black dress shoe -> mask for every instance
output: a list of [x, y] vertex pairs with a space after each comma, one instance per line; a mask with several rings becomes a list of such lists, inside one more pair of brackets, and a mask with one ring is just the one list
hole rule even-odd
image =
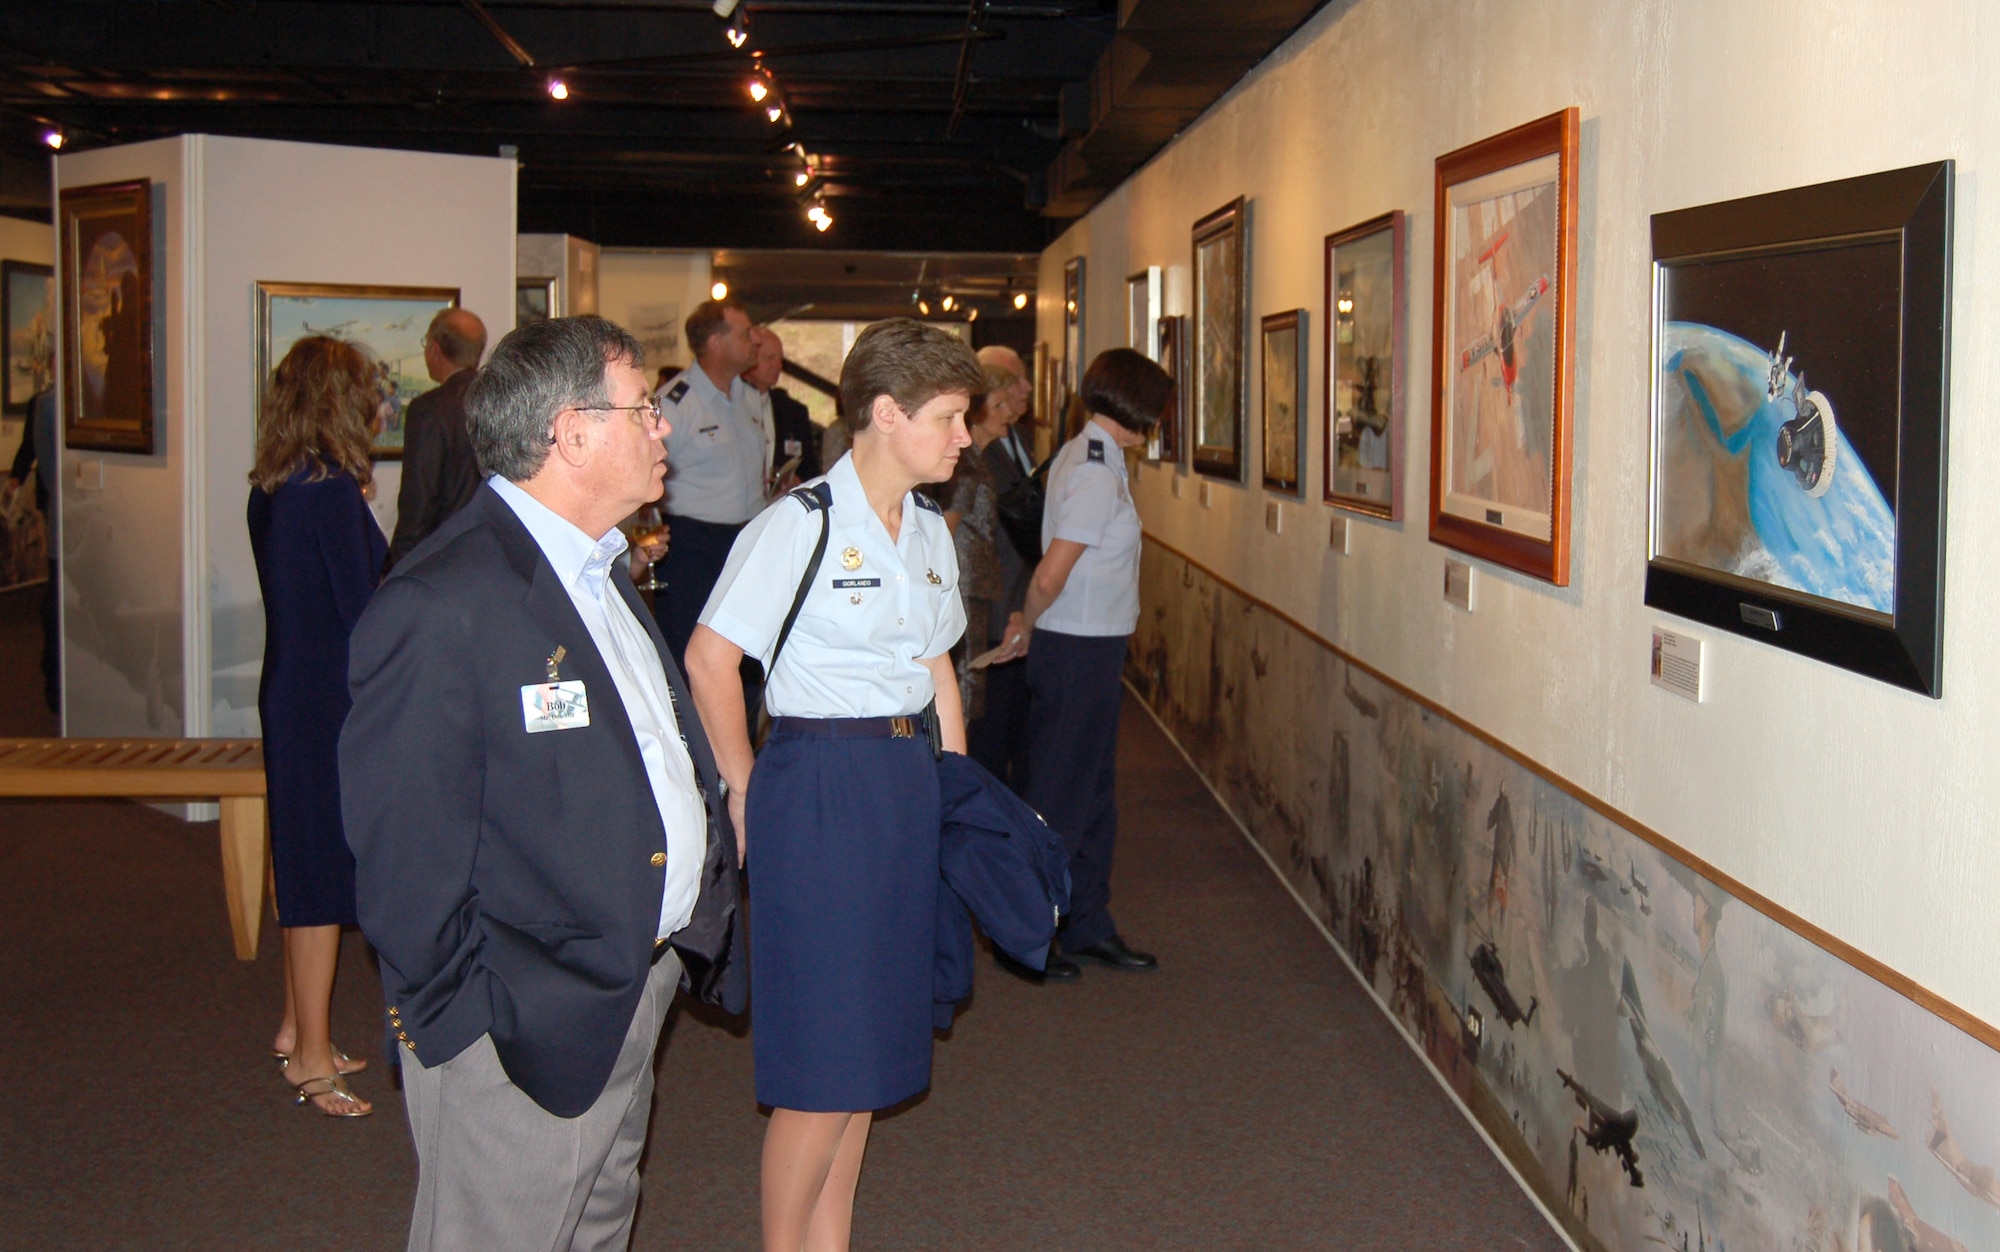
[[1044, 969], [1039, 971], [1015, 961], [995, 947], [994, 954], [997, 963], [1003, 970], [1023, 979], [1034, 983], [1055, 982], [1067, 983], [1078, 980], [1081, 975], [1080, 967], [1051, 951]]
[[1064, 954], [1069, 957], [1126, 970], [1145, 971], [1157, 968], [1157, 959], [1151, 954], [1136, 951], [1128, 947], [1118, 935], [1114, 934], [1099, 943], [1080, 948], [1064, 947]]

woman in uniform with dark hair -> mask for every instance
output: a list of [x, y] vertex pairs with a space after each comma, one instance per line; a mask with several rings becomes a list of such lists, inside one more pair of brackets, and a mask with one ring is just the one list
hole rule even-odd
[[352, 1093], [344, 1077], [366, 1067], [331, 1045], [328, 1021], [342, 926], [356, 924], [355, 869], [342, 824], [337, 757], [338, 736], [351, 703], [347, 683], [348, 640], [383, 571], [388, 545], [364, 498], [373, 481], [368, 449], [377, 396], [374, 368], [358, 349], [343, 340], [314, 335], [296, 342], [277, 367], [260, 415], [247, 521], [267, 620], [259, 703], [267, 773], [270, 839], [278, 916], [283, 928], [287, 1001], [272, 1051], [297, 1091], [296, 1100], [330, 1116], [363, 1117], [372, 1106]]
[[[840, 398], [854, 445], [823, 478], [772, 504], [739, 534], [687, 648], [688, 680], [720, 769], [752, 883], [751, 949], [757, 1099], [772, 1108], [762, 1156], [762, 1229], [767, 1252], [845, 1248], [872, 1112], [920, 1093], [930, 1081], [941, 796], [933, 735], [944, 751], [966, 750], [960, 699], [949, 652], [965, 625], [953, 539], [937, 506], [912, 488], [949, 479], [969, 441], [964, 418], [982, 375], [969, 347], [940, 329], [899, 318], [872, 326], [858, 338], [842, 369]], [[747, 652], [766, 664], [773, 732], [754, 758], [738, 665]]]
[[[1043, 528], [1044, 555], [1030, 581], [1022, 616], [1025, 630], [1015, 647], [1028, 655], [1029, 716], [1028, 787], [1025, 798], [1066, 841], [1071, 853], [1071, 906], [1059, 940], [1064, 956], [1127, 970], [1150, 970], [1156, 958], [1125, 945], [1108, 910], [1109, 881], [1116, 831], [1115, 766], [1122, 670], [1129, 636], [1137, 623], [1140, 522], [1131, 498], [1124, 452], [1143, 445], [1167, 408], [1174, 382], [1160, 367], [1136, 351], [1121, 347], [1098, 355], [1084, 375], [1078, 398], [1089, 419], [1050, 464]], [[1048, 978], [1075, 978], [1076, 964], [1050, 958]]]

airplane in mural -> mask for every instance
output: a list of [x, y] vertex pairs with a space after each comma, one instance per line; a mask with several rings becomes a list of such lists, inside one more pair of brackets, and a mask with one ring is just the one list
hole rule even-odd
[[[1503, 381], [1510, 398], [1517, 378], [1519, 365], [1515, 349], [1518, 330], [1543, 296], [1550, 290], [1550, 278], [1544, 273], [1529, 284], [1525, 292], [1511, 304], [1497, 303], [1494, 329], [1465, 347], [1461, 354], [1461, 373], [1489, 355], [1499, 354]], [[1476, 259], [1476, 264], [1491, 267], [1496, 253], [1510, 238], [1509, 232], [1502, 230]]]
[[1625, 1017], [1644, 1073], [1652, 1093], [1682, 1127], [1697, 1155], [1706, 1160], [1706, 1150], [1695, 1124], [1691, 1109], [1670, 1066], [1651, 1035], [1632, 966], [1628, 959], [1623, 966], [1618, 1012]]
[[1585, 1145], [1600, 1155], [1609, 1152], [1615, 1154], [1634, 1188], [1644, 1187], [1644, 1182], [1633, 1143], [1638, 1127], [1638, 1112], [1636, 1108], [1622, 1111], [1618, 1110], [1587, 1089], [1559, 1067], [1556, 1072], [1563, 1086], [1570, 1090], [1576, 1103], [1587, 1115], [1587, 1125], [1581, 1129]]
[[1952, 1136], [1938, 1092], [1933, 1088], [1931, 1093], [1933, 1116], [1933, 1124], [1929, 1147], [1933, 1156], [1975, 1197], [1996, 1208], [2000, 1208], [2000, 1181], [1992, 1166], [1973, 1163], [1967, 1159]]
[[1504, 968], [1495, 946], [1490, 942], [1481, 942], [1470, 957], [1470, 965], [1476, 979], [1494, 1005], [1500, 1017], [1509, 1027], [1530, 1025], [1538, 1006], [1538, 999], [1531, 994], [1526, 1012], [1521, 1009], [1519, 1001], [1507, 983]]
[[1866, 1133], [1899, 1140], [1900, 1135], [1884, 1115], [1850, 1097], [1836, 1069], [1829, 1069], [1829, 1088], [1844, 1111], [1857, 1128]]
[[1899, 1181], [1892, 1174], [1888, 1178], [1889, 1204], [1903, 1228], [1904, 1246], [1914, 1252], [1969, 1252], [1964, 1245], [1944, 1232], [1920, 1219]]

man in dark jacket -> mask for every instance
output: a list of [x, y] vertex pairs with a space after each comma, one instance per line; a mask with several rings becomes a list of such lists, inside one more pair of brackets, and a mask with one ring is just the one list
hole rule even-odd
[[795, 457], [800, 459], [788, 482], [773, 482], [773, 496], [821, 475], [820, 432], [812, 421], [806, 406], [776, 385], [785, 364], [783, 342], [776, 332], [766, 327], [752, 332], [756, 355], [753, 365], [743, 373], [743, 379], [765, 397], [769, 407], [773, 434], [772, 475]]
[[474, 448], [493, 479], [381, 584], [349, 645], [353, 708], [341, 732], [340, 771], [345, 832], [355, 856], [359, 924], [378, 954], [390, 1030], [403, 1045], [404, 1096], [420, 1166], [409, 1248], [625, 1249], [653, 1097], [653, 1056], [677, 985], [741, 1011], [737, 902], [740, 850], [708, 742], [678, 669], [624, 571], [625, 542], [616, 522], [661, 494], [667, 427], [648, 391], [638, 343], [601, 317], [533, 322], [508, 334], [465, 394]]
[[410, 402], [405, 421], [405, 442], [396, 527], [388, 552], [389, 566], [395, 566], [438, 526], [471, 499], [481, 482], [467, 430], [464, 396], [486, 347], [487, 332], [480, 318], [464, 309], [448, 308], [435, 315], [424, 337], [424, 359], [429, 376], [441, 385]]

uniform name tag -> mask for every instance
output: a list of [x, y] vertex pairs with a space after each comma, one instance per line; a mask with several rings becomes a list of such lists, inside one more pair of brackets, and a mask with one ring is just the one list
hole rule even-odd
[[579, 680], [525, 685], [520, 689], [523, 703], [524, 729], [528, 734], [587, 727], [589, 723], [585, 684]]
[[1104, 445], [1096, 441], [1089, 441], [1087, 448], [1087, 462], [1104, 463], [1105, 459]]
[[851, 578], [847, 579], [834, 579], [832, 584], [835, 589], [847, 590], [861, 588], [874, 588], [882, 586], [882, 580], [878, 578]]

